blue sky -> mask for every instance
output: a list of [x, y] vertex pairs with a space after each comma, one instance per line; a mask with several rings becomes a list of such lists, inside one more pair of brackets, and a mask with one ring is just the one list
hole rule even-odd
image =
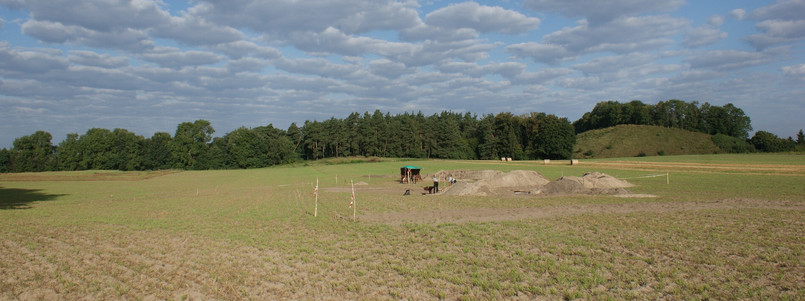
[[599, 102], [640, 100], [651, 105], [671, 98], [720, 105], [733, 102], [751, 117], [753, 128], [788, 137], [805, 127], [805, 0], [753, 1], [616, 0], [612, 1], [559, 0], [492, 1], [399, 1], [367, 0], [293, 1], [225, 0], [165, 1], [141, 0], [0, 0], [0, 147], [11, 147], [14, 139], [42, 129], [51, 133], [55, 145], [69, 133], [84, 134], [89, 128], [124, 128], [147, 137], [158, 131], [173, 133], [180, 122], [209, 119], [219, 136], [241, 126], [252, 127], [271, 124], [284, 129], [291, 123], [345, 117], [351, 112], [390, 112], [421, 111], [428, 115], [446, 110], [479, 114], [545, 112], [575, 120]]

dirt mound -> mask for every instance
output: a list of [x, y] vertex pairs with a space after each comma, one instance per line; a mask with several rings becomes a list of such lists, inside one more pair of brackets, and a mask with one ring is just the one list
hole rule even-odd
[[634, 186], [626, 181], [618, 179], [603, 173], [597, 172], [592, 172], [590, 173], [586, 173], [582, 178], [582, 184], [587, 188], [625, 188]]
[[452, 177], [459, 180], [470, 181], [475, 180], [479, 180], [497, 177], [504, 175], [504, 172], [495, 170], [452, 170], [444, 171], [446, 170], [441, 170], [434, 175], [441, 179], [445, 179], [449, 177]]
[[476, 195], [483, 196], [501, 194], [510, 194], [517, 190], [530, 190], [544, 185], [550, 181], [536, 171], [517, 170], [505, 173], [499, 171], [485, 170], [474, 171], [459, 170], [455, 171], [441, 171], [435, 174], [441, 178], [450, 177], [456, 178], [458, 182], [445, 188], [443, 194], [448, 195]]
[[478, 181], [495, 188], [520, 187], [527, 187], [542, 186], [551, 181], [549, 180], [537, 172], [525, 170], [515, 170], [498, 177], [488, 178]]
[[486, 196], [494, 194], [493, 193], [489, 186], [483, 185], [479, 185], [476, 183], [458, 182], [454, 184], [447, 187], [447, 189], [442, 188], [444, 192], [441, 194], [448, 195], [452, 195], [463, 196], [467, 195], [482, 196]]
[[452, 185], [444, 185], [442, 189], [444, 195], [469, 195], [480, 196], [521, 194], [524, 192], [528, 194], [556, 195], [569, 194], [626, 194], [630, 193], [624, 188], [634, 186], [627, 182], [599, 172], [588, 173], [581, 177], [567, 176], [554, 181], [549, 180], [537, 172], [526, 170], [517, 170], [506, 173], [492, 170], [454, 170], [450, 171], [439, 171], [434, 175], [442, 179], [450, 177], [456, 178], [458, 182]]
[[583, 177], [566, 176], [547, 184], [535, 192], [538, 194], [628, 194], [626, 187], [632, 187], [633, 185], [627, 182], [599, 172], [586, 173]]

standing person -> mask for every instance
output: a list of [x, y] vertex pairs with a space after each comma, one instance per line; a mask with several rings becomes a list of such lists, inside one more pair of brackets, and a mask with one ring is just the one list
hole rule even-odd
[[433, 179], [434, 183], [433, 187], [434, 185], [434, 193], [438, 193], [439, 191], [439, 187], [438, 189], [439, 182], [438, 178], [434, 176]]

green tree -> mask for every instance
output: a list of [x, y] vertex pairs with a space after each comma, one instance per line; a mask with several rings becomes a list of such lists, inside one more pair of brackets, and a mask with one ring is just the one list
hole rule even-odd
[[176, 168], [189, 169], [207, 169], [209, 166], [210, 156], [208, 143], [212, 140], [212, 135], [215, 131], [208, 120], [197, 120], [192, 123], [188, 122], [184, 122], [178, 125], [176, 132], [170, 146]]
[[783, 139], [769, 132], [763, 131], [759, 131], [750, 139], [750, 143], [759, 151], [764, 152], [777, 152], [792, 151], [795, 147], [795, 142], [791, 139]]
[[286, 132], [288, 138], [294, 145], [293, 151], [297, 154], [298, 157], [304, 157], [304, 145], [303, 147], [304, 138], [302, 129], [298, 127], [296, 123], [292, 122]]
[[115, 169], [116, 154], [114, 152], [115, 143], [110, 130], [99, 128], [93, 128], [88, 130], [85, 134], [78, 139], [82, 154], [81, 161], [79, 165], [79, 169], [86, 170], [108, 170]]
[[492, 114], [488, 114], [479, 121], [477, 133], [478, 144], [477, 155], [478, 158], [487, 160], [500, 158], [498, 155], [495, 147], [497, 138], [494, 128], [495, 119]]
[[144, 137], [136, 135], [136, 134], [125, 129], [116, 128], [112, 131], [113, 147], [112, 153], [113, 161], [113, 168], [126, 171], [141, 170], [143, 169], [143, 149]]
[[751, 120], [748, 116], [746, 116], [743, 110], [734, 106], [733, 104], [729, 103], [725, 105], [724, 104], [724, 108], [727, 120], [728, 120], [725, 134], [738, 138], [745, 139], [747, 138], [750, 131], [752, 131]]
[[321, 158], [323, 158], [323, 151], [325, 142], [323, 141], [322, 124], [317, 121], [306, 121], [302, 129], [304, 140], [305, 150], [305, 154], [304, 158], [314, 160]]
[[11, 151], [5, 148], [1, 149], [0, 150], [0, 173], [7, 173], [12, 171], [11, 168]]
[[223, 136], [226, 141], [226, 148], [232, 159], [233, 167], [238, 168], [252, 168], [265, 166], [263, 162], [261, 162], [262, 157], [260, 155], [264, 148], [262, 140], [258, 139], [254, 132], [245, 127], [241, 127]]
[[529, 144], [530, 159], [569, 159], [571, 155], [576, 142], [576, 136], [572, 124], [565, 118], [560, 118], [554, 115], [548, 115], [544, 113], [531, 113], [524, 122], [527, 133]]
[[805, 145], [805, 134], [801, 128], [797, 134], [797, 136], [796, 143], [799, 145]]
[[172, 167], [172, 157], [170, 147], [172, 138], [170, 134], [166, 132], [156, 132], [151, 138], [147, 139], [143, 142], [143, 165], [144, 169], [152, 170], [167, 169]]
[[435, 134], [436, 142], [434, 157], [438, 158], [453, 159], [469, 159], [473, 157], [473, 152], [466, 140], [463, 136], [461, 130], [461, 122], [462, 116], [451, 112], [443, 111], [438, 116], [434, 115], [436, 122], [435, 128], [436, 130]]
[[55, 169], [55, 148], [51, 141], [52, 137], [50, 133], [43, 131], [36, 131], [34, 134], [17, 138], [13, 143], [13, 147], [11, 151], [14, 172], [32, 172], [49, 171]]
[[523, 159], [523, 148], [520, 137], [521, 124], [519, 117], [507, 112], [495, 115], [493, 126], [495, 140], [494, 141], [494, 151], [495, 158], [504, 157], [509, 157], [517, 159]]
[[373, 133], [373, 138], [369, 139], [369, 156], [387, 156], [387, 150], [391, 133], [389, 133], [388, 121], [380, 110], [375, 110], [371, 116], [370, 125], [371, 130]]
[[211, 160], [208, 163], [208, 169], [220, 169], [239, 168], [235, 164], [230, 153], [229, 152], [226, 139], [226, 136], [220, 137], [213, 138], [212, 142], [209, 145], [209, 152]]
[[57, 147], [57, 165], [58, 170], [71, 171], [79, 170], [81, 164], [83, 152], [79, 140], [79, 135], [76, 133], [69, 133], [66, 137]]
[[287, 133], [280, 129], [275, 128], [271, 123], [267, 126], [264, 126], [253, 129], [256, 135], [263, 143], [262, 153], [264, 166], [268, 166], [291, 163], [295, 161], [297, 157], [294, 151], [294, 143], [287, 137]]
[[623, 110], [623, 114], [627, 124], [647, 125], [651, 123], [651, 107], [638, 100], [634, 100], [624, 105]]

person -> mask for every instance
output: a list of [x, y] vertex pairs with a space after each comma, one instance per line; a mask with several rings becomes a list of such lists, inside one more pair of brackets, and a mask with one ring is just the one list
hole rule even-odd
[[439, 191], [438, 184], [439, 186], [439, 181], [437, 177], [433, 177], [434, 184], [433, 187], [434, 193], [438, 193]]

